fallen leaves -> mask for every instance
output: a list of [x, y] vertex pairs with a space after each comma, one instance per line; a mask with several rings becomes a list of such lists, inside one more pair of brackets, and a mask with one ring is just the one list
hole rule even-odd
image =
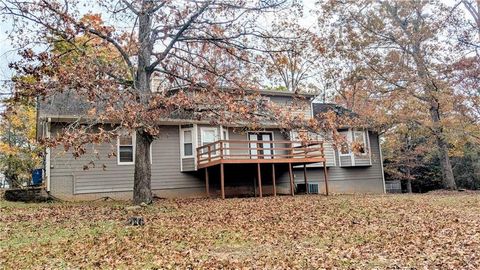
[[[143, 268], [261, 268], [276, 269], [295, 268], [299, 269], [312, 268], [472, 268], [480, 268], [478, 250], [480, 238], [480, 197], [475, 194], [458, 195], [324, 196], [307, 196], [214, 200], [164, 200], [156, 202], [153, 206], [132, 210], [125, 210], [126, 203], [112, 202], [40, 204], [25, 204], [0, 201], [0, 249], [8, 252], [0, 252], [0, 266], [7, 268]], [[133, 214], [145, 218], [145, 226], [134, 227], [125, 225], [125, 220]]]

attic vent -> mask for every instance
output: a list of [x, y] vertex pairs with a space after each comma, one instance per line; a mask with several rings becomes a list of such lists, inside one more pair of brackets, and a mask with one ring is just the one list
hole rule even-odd
[[308, 190], [310, 194], [318, 194], [319, 192], [319, 185], [317, 184], [308, 184]]

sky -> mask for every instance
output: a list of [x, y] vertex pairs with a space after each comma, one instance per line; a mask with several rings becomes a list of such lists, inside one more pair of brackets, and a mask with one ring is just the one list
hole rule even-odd
[[[17, 55], [17, 51], [12, 45], [8, 37], [8, 32], [12, 31], [11, 20], [7, 20], [3, 21], [0, 21], [0, 82], [10, 80], [13, 74], [11, 70], [8, 68], [8, 64], [15, 61], [19, 59]], [[300, 22], [303, 26], [308, 27], [312, 26], [315, 22], [314, 18], [310, 15], [310, 11], [313, 9], [315, 1], [309, 0], [305, 0], [303, 4], [304, 4], [304, 18], [302, 18]], [[80, 0], [80, 4], [83, 1], [91, 1], [87, 0]], [[84, 11], [89, 11], [88, 9]]]
[[[8, 38], [8, 32], [12, 30], [11, 20], [0, 20], [0, 84], [5, 81], [11, 80], [10, 79], [13, 74], [12, 71], [8, 68], [8, 64], [15, 61], [19, 59], [16, 51]], [[315, 25], [316, 21], [313, 15], [310, 14], [315, 5], [316, 0], [303, 0], [304, 10], [304, 17], [299, 20], [300, 24], [305, 27], [309, 28]], [[449, 5], [453, 4], [456, 0], [445, 0], [443, 1]], [[85, 3], [90, 3], [91, 0], [81, 0], [78, 2], [82, 3], [82, 1], [88, 1]], [[91, 7], [91, 5], [86, 5], [89, 6]]]

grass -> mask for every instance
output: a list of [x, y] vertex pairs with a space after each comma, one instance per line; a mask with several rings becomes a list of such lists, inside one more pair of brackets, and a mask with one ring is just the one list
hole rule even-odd
[[[126, 210], [127, 202], [98, 202], [29, 204], [0, 201], [0, 268], [11, 269], [29, 269], [114, 268], [119, 269], [194, 268], [293, 268], [302, 269], [328, 268], [359, 269], [409, 268], [476, 269], [480, 267], [480, 196], [475, 194], [457, 194], [447, 194], [364, 196], [312, 196], [278, 197], [218, 200], [163, 200], [139, 210]], [[144, 216], [146, 226], [134, 227], [126, 225], [127, 219], [135, 215]]]

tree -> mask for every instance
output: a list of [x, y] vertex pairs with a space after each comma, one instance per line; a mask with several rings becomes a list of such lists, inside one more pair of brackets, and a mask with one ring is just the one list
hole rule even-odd
[[316, 82], [323, 82], [322, 72], [323, 54], [324, 49], [322, 40], [313, 32], [300, 26], [294, 22], [283, 22], [278, 26], [272, 28], [277, 32], [271, 34], [271, 36], [275, 36], [280, 38], [266, 39], [264, 41], [265, 50], [268, 52], [262, 61], [262, 68], [261, 72], [264, 72], [268, 82], [283, 88], [287, 91], [295, 92], [304, 91], [311, 91], [315, 92], [317, 89]]
[[[251, 51], [259, 51], [254, 41], [266, 37], [255, 23], [262, 13], [283, 8], [285, 1], [189, 1], [183, 2], [146, 0], [98, 1], [91, 3], [110, 19], [108, 23], [103, 21], [100, 14], [89, 14], [89, 19], [85, 20], [76, 1], [36, 0], [32, 1], [0, 0], [0, 10], [6, 16], [13, 16], [18, 35], [13, 37], [14, 42], [26, 47], [21, 53], [23, 60], [11, 66], [19, 73], [33, 76], [39, 83], [34, 86], [22, 85], [28, 94], [45, 97], [71, 89], [92, 107], [75, 125], [75, 129], [66, 130], [61, 141], [68, 148], [72, 148], [77, 155], [85, 152], [83, 145], [89, 142], [102, 142], [111, 140], [122, 129], [133, 130], [136, 135], [134, 186], [134, 203], [152, 202], [149, 150], [151, 142], [158, 133], [158, 119], [167, 118], [173, 112], [185, 111], [194, 113], [197, 118], [216, 117], [218, 121], [232, 121], [248, 114], [249, 121], [253, 123], [261, 117], [268, 117], [255, 102], [260, 99], [253, 97], [240, 102], [231, 94], [218, 90], [218, 86], [235, 86], [243, 96], [243, 89], [252, 86], [248, 80]], [[75, 65], [67, 68], [63, 63], [65, 55], [47, 51], [36, 53], [32, 48], [33, 41], [51, 44], [60, 41], [72, 45], [65, 53], [76, 53]], [[113, 56], [117, 61], [98, 61], [93, 53], [88, 53], [77, 45], [79, 40], [98, 42], [115, 50]], [[112, 130], [99, 129], [98, 124], [113, 120], [119, 125]], [[174, 93], [165, 90], [177, 85], [185, 89]], [[194, 98], [184, 90], [202, 89]], [[50, 140], [49, 145], [60, 142]], [[222, 104], [217, 104], [219, 99], [223, 100]]]
[[4, 113], [0, 121], [0, 168], [3, 172], [11, 188], [18, 187], [26, 182], [28, 183], [31, 177], [32, 170], [39, 167], [41, 163], [41, 148], [36, 142], [36, 110], [32, 103], [18, 106], [14, 108], [8, 108]]
[[[460, 98], [452, 82], [446, 75], [451, 66], [462, 58], [462, 53], [455, 53], [456, 44], [454, 39], [448, 38], [453, 27], [453, 21], [458, 15], [442, 3], [427, 1], [333, 1], [322, 6], [326, 14], [336, 14], [332, 18], [339, 29], [335, 33], [335, 44], [342, 56], [355, 65], [350, 71], [357, 73], [356, 80], [350, 80], [349, 85], [362, 86], [364, 90], [362, 96], [367, 97], [369, 101], [379, 105], [382, 109], [375, 109], [388, 117], [366, 112], [371, 116], [377, 116], [391, 127], [412, 120], [430, 131], [431, 136], [435, 141], [435, 145], [442, 171], [444, 188], [457, 189], [449, 156], [450, 146], [448, 141], [453, 115], [454, 100]], [[364, 106], [368, 112], [370, 106]]]

